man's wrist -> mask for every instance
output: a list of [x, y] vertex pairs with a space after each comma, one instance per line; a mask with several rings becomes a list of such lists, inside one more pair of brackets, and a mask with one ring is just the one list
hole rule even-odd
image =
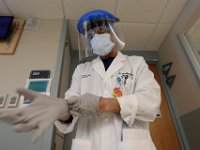
[[63, 123], [66, 123], [67, 124], [72, 122], [73, 118], [73, 116], [72, 115], [68, 115], [68, 116], [63, 117], [59, 119], [58, 120]]
[[120, 107], [117, 99], [113, 98], [100, 98], [99, 103], [99, 111], [102, 112], [108, 112], [119, 113], [120, 111]]
[[108, 110], [107, 105], [106, 103], [108, 102], [104, 99], [106, 98], [101, 97], [99, 101], [99, 111], [102, 112], [106, 112]]
[[72, 115], [67, 115], [65, 116], [60, 118], [57, 120], [64, 121], [68, 120], [71, 116]]

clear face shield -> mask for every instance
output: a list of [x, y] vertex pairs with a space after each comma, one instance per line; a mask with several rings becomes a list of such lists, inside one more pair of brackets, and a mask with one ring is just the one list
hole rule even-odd
[[[123, 49], [123, 48], [125, 45], [124, 39], [120, 31], [119, 27], [116, 27], [113, 22], [108, 21], [110, 20], [105, 19], [97, 18], [99, 19], [95, 19], [83, 22], [83, 33], [79, 33], [78, 39], [79, 53], [79, 60], [83, 60], [84, 58], [91, 57], [95, 55], [100, 55], [100, 56], [108, 54], [105, 52], [110, 52], [108, 50], [112, 49], [119, 50]], [[99, 46], [104, 52], [99, 53], [95, 51]]]

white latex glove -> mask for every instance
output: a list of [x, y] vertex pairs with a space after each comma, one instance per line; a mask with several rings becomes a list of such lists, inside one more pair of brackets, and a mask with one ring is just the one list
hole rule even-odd
[[93, 95], [88, 93], [85, 94], [81, 96], [76, 96], [70, 97], [67, 101], [67, 102], [69, 106], [70, 114], [77, 116], [81, 116], [85, 117], [92, 116], [96, 116], [100, 114], [99, 109], [99, 101], [100, 97], [98, 96]]
[[45, 96], [36, 92], [24, 89], [17, 89], [17, 93], [20, 95], [24, 95], [25, 99], [31, 100], [32, 102], [30, 105], [24, 108], [20, 109], [14, 109], [16, 110], [9, 109], [1, 110], [0, 113], [0, 120], [13, 124], [17, 132], [26, 132], [30, 131], [34, 129], [36, 130], [32, 138], [32, 142], [35, 142], [44, 132], [47, 128], [53, 124], [56, 120], [65, 116], [69, 114], [68, 111], [68, 105], [66, 101], [66, 100], [59, 98], [54, 98], [49, 96]]

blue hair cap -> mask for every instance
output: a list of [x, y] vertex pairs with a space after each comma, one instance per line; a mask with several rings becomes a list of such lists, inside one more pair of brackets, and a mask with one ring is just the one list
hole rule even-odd
[[78, 22], [77, 26], [79, 33], [83, 34], [84, 36], [84, 29], [83, 24], [86, 20], [86, 22], [94, 19], [106, 19], [111, 22], [117, 22], [120, 20], [117, 17], [108, 12], [104, 10], [95, 10], [88, 12], [81, 16]]

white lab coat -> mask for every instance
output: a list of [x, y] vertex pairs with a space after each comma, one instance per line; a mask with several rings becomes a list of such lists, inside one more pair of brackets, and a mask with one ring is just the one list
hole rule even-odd
[[76, 136], [72, 143], [72, 150], [156, 150], [151, 138], [149, 131], [149, 122], [153, 121], [155, 118], [159, 108], [161, 99], [160, 96], [160, 88], [157, 82], [155, 81], [153, 73], [148, 68], [148, 66], [142, 57], [136, 56], [129, 56], [123, 55], [120, 51], [118, 53], [107, 71], [105, 71], [103, 63], [99, 57], [90, 62], [88, 62], [78, 65], [74, 72], [72, 82], [70, 88], [65, 95], [66, 99], [75, 95], [81, 95], [85, 93], [91, 93], [95, 95], [106, 97], [112, 97], [113, 89], [118, 86], [117, 77], [124, 73], [128, 73], [129, 77], [127, 78], [126, 83], [121, 86], [122, 96], [117, 98], [121, 109], [120, 114], [108, 113], [104, 113], [98, 117], [78, 118], [74, 116], [72, 123], [68, 124], [64, 124], [58, 121], [55, 124], [60, 132], [67, 133], [73, 129], [74, 124], [78, 121]]

